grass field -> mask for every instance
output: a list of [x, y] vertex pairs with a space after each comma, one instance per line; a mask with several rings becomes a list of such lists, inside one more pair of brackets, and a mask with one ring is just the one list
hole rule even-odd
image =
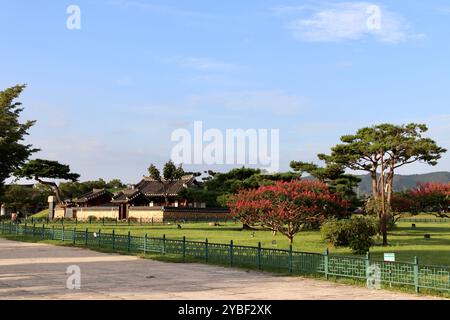
[[[283, 235], [278, 234], [274, 237], [270, 231], [258, 231], [242, 230], [242, 224], [233, 222], [222, 223], [218, 226], [212, 226], [207, 223], [182, 223], [182, 229], [178, 229], [177, 225], [173, 223], [169, 224], [142, 225], [136, 224], [127, 225], [122, 223], [117, 225], [111, 222], [104, 225], [100, 223], [82, 223], [64, 222], [64, 228], [82, 230], [96, 231], [100, 229], [104, 232], [110, 232], [115, 229], [116, 234], [127, 234], [129, 230], [132, 235], [148, 235], [154, 237], [161, 237], [165, 234], [167, 238], [180, 239], [185, 236], [187, 240], [204, 241], [207, 237], [209, 242], [224, 243], [229, 243], [232, 239], [235, 245], [242, 245], [257, 246], [259, 241], [265, 248], [288, 248], [288, 241]], [[444, 265], [450, 265], [450, 223], [416, 223], [416, 228], [412, 228], [410, 222], [398, 222], [396, 228], [389, 232], [389, 246], [385, 247], [380, 245], [380, 239], [375, 239], [376, 245], [371, 248], [372, 257], [382, 259], [384, 252], [395, 252], [397, 261], [413, 261], [414, 255], [418, 257], [421, 264]], [[306, 231], [298, 233], [294, 240], [294, 250], [312, 252], [323, 252], [328, 246], [322, 239], [319, 231]], [[329, 247], [330, 253], [347, 255], [352, 254], [348, 248], [337, 248]], [[431, 239], [425, 240], [423, 236], [426, 232], [431, 235]]]

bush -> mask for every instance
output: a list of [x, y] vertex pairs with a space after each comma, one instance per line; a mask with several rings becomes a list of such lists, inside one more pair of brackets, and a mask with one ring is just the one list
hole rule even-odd
[[322, 237], [330, 244], [336, 247], [350, 247], [353, 253], [360, 254], [367, 252], [373, 244], [373, 240], [372, 238], [377, 232], [378, 224], [376, 220], [372, 218], [360, 217], [354, 217], [347, 220], [331, 220], [324, 224], [321, 229]]
[[[378, 220], [378, 230], [381, 230], [381, 222], [379, 217], [381, 210], [382, 203], [381, 199], [377, 199], [369, 198], [365, 204], [364, 210], [366, 214]], [[387, 223], [387, 230], [392, 230], [395, 226], [396, 221], [400, 218], [401, 212], [394, 211], [393, 209], [389, 204], [385, 203], [385, 208]]]
[[89, 216], [88, 217], [88, 221], [93, 221], [91, 222], [97, 221], [98, 217], [97, 219], [97, 216], [91, 215]]
[[347, 228], [345, 227], [346, 223], [346, 220], [330, 220], [324, 223], [320, 229], [323, 239], [328, 243], [336, 247], [343, 247], [348, 246], [348, 239], [349, 237], [347, 233]]

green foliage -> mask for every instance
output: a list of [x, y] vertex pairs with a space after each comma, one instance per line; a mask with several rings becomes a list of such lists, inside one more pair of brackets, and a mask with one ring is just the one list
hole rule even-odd
[[[373, 218], [377, 218], [379, 225], [378, 230], [381, 230], [381, 222], [382, 202], [380, 198], [374, 199], [376, 198], [370, 198], [365, 201], [364, 209], [365, 213]], [[392, 206], [385, 202], [386, 225], [387, 230], [392, 230], [395, 226], [396, 221], [400, 218], [402, 212], [394, 211], [392, 208]]]
[[28, 135], [28, 130], [34, 125], [35, 121], [26, 121], [22, 123], [18, 120], [23, 109], [20, 102], [13, 102], [19, 96], [24, 89], [26, 85], [17, 85], [0, 92], [0, 195], [5, 180], [11, 176], [21, 165], [23, 165], [30, 155], [38, 150], [29, 145], [22, 142], [25, 136]]
[[321, 227], [321, 231], [323, 239], [335, 247], [347, 247], [351, 248], [352, 252], [356, 254], [361, 254], [367, 252], [373, 244], [373, 237], [377, 232], [378, 227], [376, 219], [364, 217], [352, 217], [351, 219], [343, 220], [332, 220], [327, 222]]
[[162, 182], [163, 180], [168, 181], [175, 181], [181, 179], [185, 173], [181, 165], [181, 163], [177, 168], [175, 165], [170, 159], [168, 162], [166, 162], [163, 168], [163, 174], [161, 175], [160, 171], [157, 169], [155, 165], [151, 164], [148, 169], [149, 174], [151, 178], [157, 181]]
[[179, 195], [180, 197], [185, 198], [189, 201], [192, 202], [202, 202], [206, 203], [206, 206], [211, 207], [217, 207], [222, 206], [222, 204], [218, 202], [218, 197], [222, 196], [218, 192], [214, 191], [206, 190], [202, 188], [185, 188], [180, 190]]
[[56, 161], [39, 159], [34, 159], [36, 160], [31, 160], [20, 168], [16, 173], [16, 176], [31, 179], [35, 179], [39, 181], [41, 178], [56, 179], [68, 180], [75, 181], [79, 178], [79, 174], [73, 173], [70, 172], [70, 166], [62, 164]]
[[225, 173], [219, 173], [211, 171], [208, 172], [210, 176], [204, 183], [204, 188], [207, 190], [215, 191], [219, 192], [223, 194], [228, 193], [236, 193], [238, 190], [243, 189], [255, 188], [259, 186], [262, 179], [261, 175], [260, 177], [261, 170], [257, 169], [247, 168], [243, 167], [233, 169]]
[[329, 164], [325, 167], [320, 167], [316, 164], [297, 161], [291, 161], [290, 167], [301, 175], [307, 173], [312, 177], [327, 184], [332, 192], [349, 201], [350, 206], [349, 210], [354, 210], [359, 204], [359, 202], [354, 191], [361, 179], [351, 174], [346, 174], [342, 165], [334, 164], [333, 163]]
[[[148, 169], [149, 174], [151, 178], [161, 183], [163, 190], [166, 206], [169, 202], [168, 197], [168, 189], [171, 183], [178, 180], [182, 178], [185, 173], [183, 169], [181, 163], [177, 168], [175, 165], [170, 159], [163, 167], [163, 172], [162, 176], [160, 172], [155, 165], [151, 164]], [[169, 182], [167, 183], [164, 182]]]
[[59, 186], [63, 199], [72, 200], [79, 198], [80, 196], [89, 192], [95, 189], [106, 189], [112, 191], [123, 189], [126, 186], [118, 179], [114, 179], [108, 182], [102, 179], [94, 180], [79, 182], [60, 182]]
[[10, 185], [5, 188], [5, 192], [0, 199], [0, 202], [4, 204], [7, 208], [24, 213], [36, 212], [35, 210], [47, 206], [47, 197], [52, 193], [46, 188], [32, 187], [28, 186], [16, 185]]

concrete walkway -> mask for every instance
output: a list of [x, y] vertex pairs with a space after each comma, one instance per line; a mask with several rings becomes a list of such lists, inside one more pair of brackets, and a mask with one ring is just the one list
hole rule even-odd
[[[371, 290], [361, 287], [338, 284], [332, 282], [294, 277], [275, 276], [264, 272], [249, 271], [199, 264], [168, 263], [117, 254], [106, 254], [84, 249], [49, 245], [45, 244], [10, 241], [0, 238], [0, 299], [315, 299], [430, 299], [430, 297], [380, 290]], [[81, 270], [81, 290], [70, 290], [65, 287], [68, 276], [65, 271], [69, 265], [78, 265]]]

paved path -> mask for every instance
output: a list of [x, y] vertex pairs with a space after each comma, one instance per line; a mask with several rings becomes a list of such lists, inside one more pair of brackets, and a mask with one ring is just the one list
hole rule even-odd
[[[369, 290], [365, 288], [333, 283], [326, 281], [292, 277], [276, 276], [266, 273], [191, 263], [187, 264], [162, 262], [130, 256], [102, 253], [84, 249], [49, 245], [45, 244], [10, 241], [0, 238], [0, 299], [315, 299], [423, 299], [427, 297], [381, 290]], [[67, 275], [65, 273], [68, 266], [75, 264], [81, 268], [81, 290], [70, 290], [66, 288]]]

